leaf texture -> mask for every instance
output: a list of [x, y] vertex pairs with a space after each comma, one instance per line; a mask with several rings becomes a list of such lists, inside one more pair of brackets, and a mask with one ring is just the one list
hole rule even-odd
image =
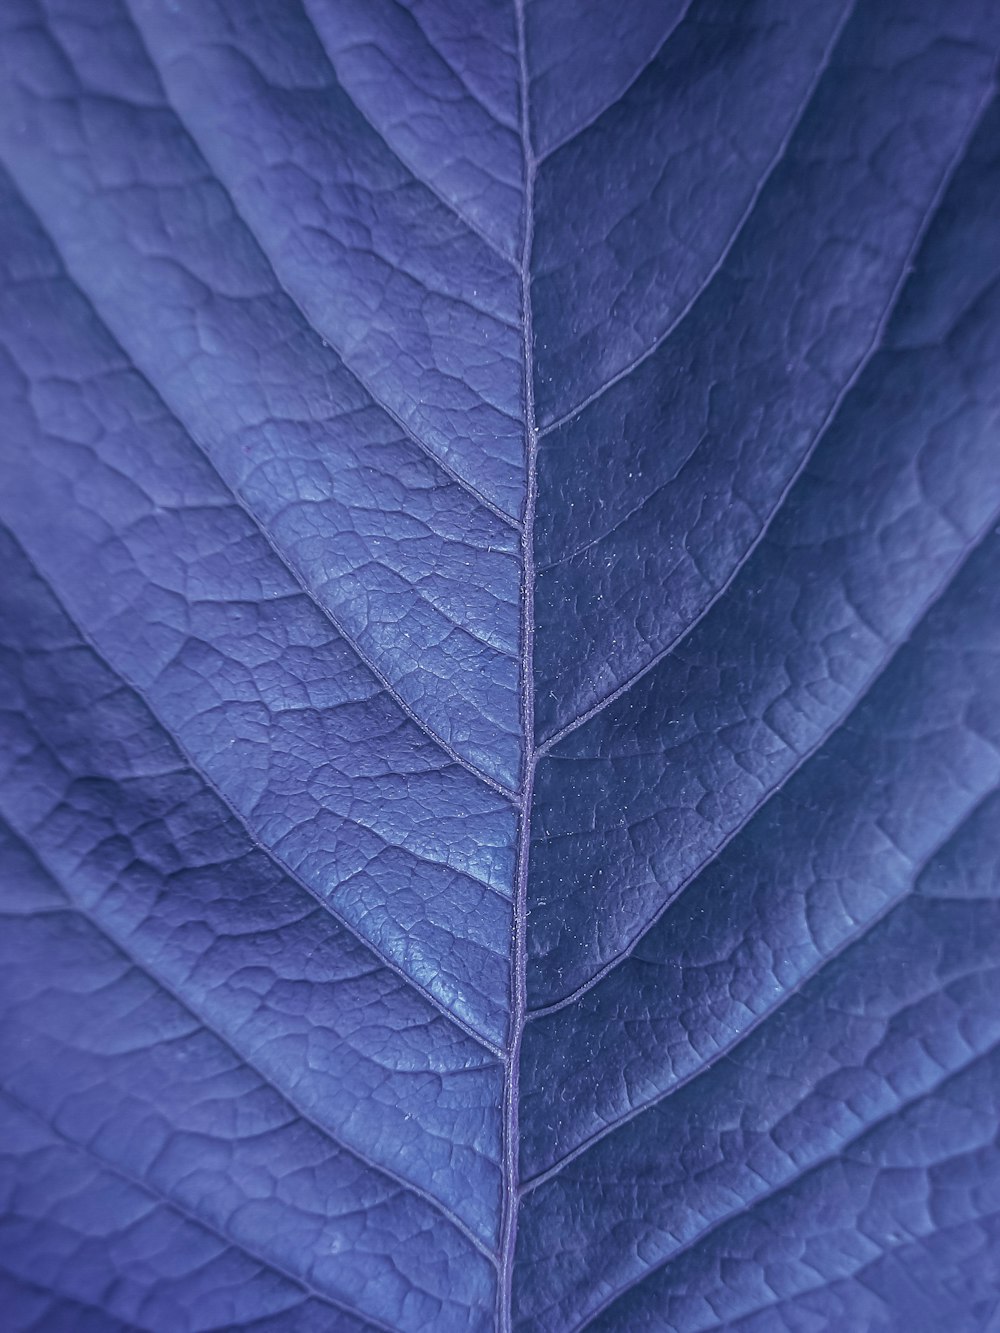
[[13, 1333], [390, 1330], [619, 1331], [988, 1330], [1000, 1307], [1000, 449], [1000, 104], [995, 100], [1000, 12], [991, 0], [662, 0], [611, 11], [591, 0], [197, 0], [11, 0], [0, 10], [0, 560], [0, 952], [0, 1307]]

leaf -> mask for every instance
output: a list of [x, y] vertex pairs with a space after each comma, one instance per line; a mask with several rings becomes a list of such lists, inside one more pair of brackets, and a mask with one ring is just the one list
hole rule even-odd
[[994, 100], [1000, 14], [990, 0], [638, 2], [614, 18], [593, 0], [412, 1], [14, 0], [0, 12], [0, 401], [3, 411], [0, 806], [2, 1226], [0, 1301], [12, 1330], [437, 1330], [986, 1329], [1000, 1306], [1000, 1043], [998, 440], [1000, 428], [1000, 109]]

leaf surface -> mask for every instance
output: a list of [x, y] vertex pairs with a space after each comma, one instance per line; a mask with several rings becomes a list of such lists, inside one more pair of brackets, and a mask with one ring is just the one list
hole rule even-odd
[[13, 0], [0, 15], [0, 402], [3, 410], [0, 621], [1, 1301], [13, 1330], [500, 1330], [984, 1330], [1000, 1304], [1000, 897], [1000, 609], [997, 579], [1000, 505], [1000, 110], [994, 100], [1000, 14], [990, 0], [637, 2], [614, 21], [592, 0], [287, 0], [278, 7], [235, 0]]

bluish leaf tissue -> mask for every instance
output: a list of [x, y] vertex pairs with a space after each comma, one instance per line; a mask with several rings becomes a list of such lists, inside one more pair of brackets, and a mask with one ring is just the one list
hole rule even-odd
[[985, 1333], [1000, 1328], [1000, 729], [1000, 7], [995, 0], [130, 0], [3, 0], [0, 18], [0, 1319], [1, 1333], [422, 1333], [513, 1333]]

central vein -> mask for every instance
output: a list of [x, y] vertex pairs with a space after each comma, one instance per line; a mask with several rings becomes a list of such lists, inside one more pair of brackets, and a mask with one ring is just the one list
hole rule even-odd
[[504, 1087], [503, 1126], [503, 1207], [498, 1282], [498, 1327], [501, 1333], [510, 1333], [512, 1322], [513, 1267], [516, 1244], [520, 1184], [519, 1175], [518, 1076], [526, 1007], [526, 904], [529, 861], [532, 794], [537, 757], [534, 736], [534, 692], [533, 669], [534, 623], [534, 559], [533, 536], [537, 483], [536, 471], [537, 433], [534, 404], [530, 275], [533, 222], [533, 194], [536, 163], [531, 144], [523, 0], [515, 0], [520, 86], [519, 108], [523, 166], [523, 207], [522, 244], [520, 262], [523, 400], [526, 480], [522, 517], [521, 554], [521, 639], [520, 682], [523, 747], [514, 892], [510, 1014]]

